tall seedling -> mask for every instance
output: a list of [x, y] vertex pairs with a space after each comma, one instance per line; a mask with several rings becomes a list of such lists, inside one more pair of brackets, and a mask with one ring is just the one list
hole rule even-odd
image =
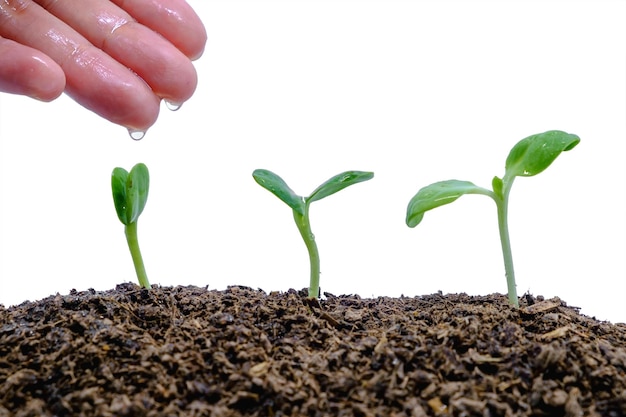
[[519, 305], [516, 289], [515, 277], [508, 228], [508, 202], [510, 190], [516, 177], [528, 177], [536, 175], [544, 171], [562, 152], [572, 150], [580, 141], [579, 136], [556, 130], [530, 136], [520, 141], [511, 149], [505, 164], [505, 173], [504, 178], [494, 177], [492, 181], [492, 190], [479, 187], [468, 181], [450, 180], [437, 182], [422, 188], [410, 201], [407, 209], [406, 222], [409, 227], [415, 227], [420, 223], [426, 211], [453, 202], [463, 195], [468, 194], [481, 194], [492, 198], [496, 204], [499, 229], [507, 282], [509, 302], [515, 306]]

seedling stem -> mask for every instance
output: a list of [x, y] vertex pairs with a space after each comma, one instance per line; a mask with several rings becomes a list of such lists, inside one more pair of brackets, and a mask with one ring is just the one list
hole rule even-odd
[[518, 306], [518, 301], [512, 253], [508, 228], [508, 203], [510, 188], [513, 179], [512, 178], [509, 186], [504, 190], [502, 198], [498, 198], [494, 193], [490, 193], [496, 203], [498, 216], [499, 233], [500, 237], [506, 276], [509, 302], [511, 305]]
[[137, 229], [137, 221], [125, 226], [125, 233], [129, 248], [140, 286], [144, 288], [150, 288], [140, 249], [138, 242]]
[[294, 210], [293, 213], [295, 222], [306, 246], [308, 251], [310, 263], [310, 275], [309, 298], [315, 298], [319, 297], [320, 257], [314, 235], [311, 230], [309, 218], [309, 203], [305, 201], [304, 210], [304, 216]]

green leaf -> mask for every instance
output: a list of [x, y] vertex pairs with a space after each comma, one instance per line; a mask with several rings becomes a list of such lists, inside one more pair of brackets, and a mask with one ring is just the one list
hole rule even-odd
[[123, 224], [128, 225], [126, 210], [127, 212], [126, 199], [126, 181], [129, 173], [124, 169], [118, 167], [113, 170], [111, 180], [112, 193], [115, 207], [118, 218]]
[[574, 148], [581, 141], [578, 136], [561, 131], [554, 130], [530, 136], [522, 140], [515, 145], [510, 152], [505, 165], [505, 176], [509, 178], [516, 176], [533, 176], [542, 172], [558, 157], [561, 152], [568, 151]]
[[488, 190], [477, 186], [471, 182], [455, 180], [447, 180], [434, 183], [420, 189], [416, 195], [410, 201], [407, 209], [406, 224], [410, 227], [414, 227], [418, 225], [423, 218], [425, 212], [430, 210], [453, 202], [463, 195], [468, 194], [483, 194], [491, 196], [492, 193]]
[[499, 177], [495, 176], [492, 181], [492, 188], [495, 194], [501, 199], [503, 199], [503, 181]]
[[136, 222], [143, 210], [147, 201], [149, 186], [149, 173], [145, 164], [139, 163], [134, 166], [129, 173], [123, 168], [115, 168], [112, 173], [111, 184], [114, 203], [119, 220], [126, 225]]
[[262, 169], [256, 169], [253, 173], [253, 177], [257, 183], [272, 193], [294, 210], [301, 215], [305, 215], [305, 206], [304, 199], [296, 194], [285, 182], [280, 176], [268, 170]]
[[147, 166], [142, 163], [137, 163], [131, 170], [128, 176], [126, 186], [127, 212], [129, 223], [135, 223], [144, 209], [147, 201], [149, 188], [149, 172]]
[[334, 176], [315, 189], [311, 195], [307, 198], [308, 202], [320, 200], [341, 190], [351, 185], [361, 182], [369, 180], [374, 176], [373, 172], [353, 171], [347, 171]]

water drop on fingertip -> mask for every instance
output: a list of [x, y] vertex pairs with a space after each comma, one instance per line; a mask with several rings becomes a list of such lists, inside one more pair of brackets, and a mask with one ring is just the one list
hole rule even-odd
[[179, 110], [182, 106], [182, 102], [181, 104], [174, 103], [167, 100], [164, 100], [167, 108], [171, 111], [175, 111]]
[[146, 133], [145, 131], [130, 129], [128, 129], [129, 134], [130, 136], [133, 140], [138, 141], [142, 139], [145, 135]]

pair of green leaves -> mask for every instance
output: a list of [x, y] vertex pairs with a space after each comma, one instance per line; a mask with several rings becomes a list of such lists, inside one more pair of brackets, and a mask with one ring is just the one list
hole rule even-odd
[[131, 169], [130, 173], [122, 168], [115, 168], [112, 173], [111, 182], [114, 203], [118, 218], [125, 225], [129, 225], [136, 222], [143, 211], [147, 201], [149, 188], [149, 171], [145, 164], [139, 162]]
[[420, 189], [416, 195], [412, 198], [408, 206], [406, 222], [409, 227], [415, 227], [422, 221], [425, 212], [440, 206], [451, 203], [466, 194], [481, 194], [502, 200], [509, 191], [515, 177], [520, 176], [530, 177], [538, 174], [545, 170], [562, 152], [572, 150], [581, 140], [578, 136], [564, 132], [554, 130], [530, 136], [517, 143], [511, 150], [506, 160], [505, 167], [505, 176], [501, 179], [496, 176], [492, 182], [493, 191], [477, 186], [470, 181], [450, 180], [437, 182]]
[[347, 171], [334, 176], [315, 189], [308, 197], [303, 197], [296, 194], [285, 182], [280, 176], [268, 170], [262, 169], [258, 169], [253, 172], [253, 177], [257, 183], [272, 193], [289, 206], [293, 210], [301, 215], [305, 215], [307, 205], [314, 201], [320, 200], [337, 192], [351, 185], [371, 179], [375, 175], [371, 172], [353, 171]]

